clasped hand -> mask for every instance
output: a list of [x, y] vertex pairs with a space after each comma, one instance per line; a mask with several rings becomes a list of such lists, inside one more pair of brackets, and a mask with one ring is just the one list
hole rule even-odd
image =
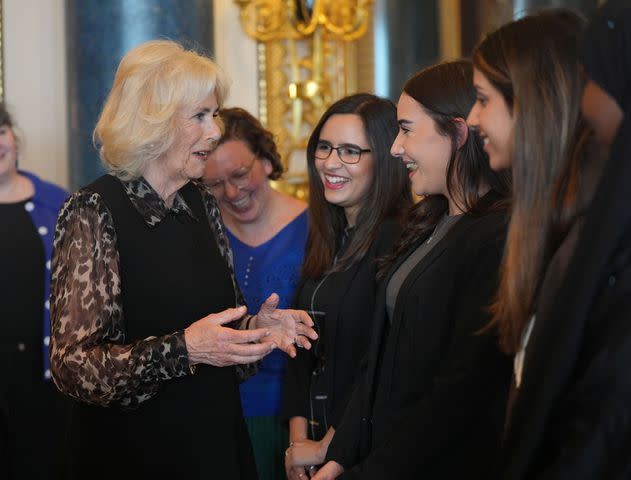
[[243, 318], [246, 313], [246, 307], [231, 308], [215, 314], [211, 314], [195, 322], [185, 329], [184, 337], [191, 365], [202, 363], [220, 367], [232, 365], [253, 363], [261, 359], [278, 347], [292, 357], [296, 355], [294, 342], [304, 348], [310, 348], [310, 339], [316, 340], [317, 334], [312, 328], [313, 322], [305, 311], [276, 309], [280, 298], [273, 293], [263, 304], [249, 330], [240, 330], [224, 327], [223, 325]]

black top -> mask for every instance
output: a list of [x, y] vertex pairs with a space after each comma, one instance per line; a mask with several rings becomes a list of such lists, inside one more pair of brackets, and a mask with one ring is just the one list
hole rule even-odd
[[[7, 386], [7, 375], [13, 370], [15, 360], [23, 369], [28, 368], [28, 375], [32, 378], [41, 377], [41, 315], [44, 290], [42, 279], [44, 275], [44, 251], [42, 242], [24, 206], [30, 199], [18, 203], [0, 204], [0, 225], [3, 233], [0, 237], [0, 303], [2, 307], [2, 317], [0, 341], [3, 357], [0, 363], [0, 388]], [[25, 363], [24, 356], [27, 342], [31, 361]], [[10, 352], [12, 356], [6, 357]], [[15, 357], [17, 351], [20, 355]]]
[[0, 326], [0, 417], [3, 413], [8, 417], [7, 432], [0, 431], [0, 436], [4, 435], [10, 447], [8, 454], [11, 464], [11, 479], [40, 479], [51, 478], [50, 468], [55, 459], [62, 432], [63, 400], [51, 382], [46, 382], [42, 376], [42, 317], [44, 290], [44, 250], [42, 241], [25, 207], [29, 199], [20, 202], [0, 205], [0, 302], [2, 310]]
[[[283, 413], [287, 418], [299, 416], [311, 419], [309, 389], [314, 370], [317, 366], [317, 355], [324, 351], [326, 358], [326, 365], [323, 382], [326, 395], [326, 415], [328, 426], [335, 427], [341, 418], [359, 373], [360, 363], [367, 350], [371, 333], [371, 324], [377, 285], [375, 259], [387, 253], [400, 234], [400, 226], [393, 221], [386, 221], [381, 227], [377, 238], [363, 259], [345, 271], [333, 273], [320, 279], [302, 278], [297, 289], [295, 307], [309, 311], [312, 307], [312, 298], [315, 310], [325, 312], [324, 323], [323, 345], [318, 343], [310, 351], [300, 350], [296, 359], [288, 363], [285, 386]], [[321, 435], [327, 431], [323, 427]]]
[[[73, 407], [70, 430], [69, 455], [69, 478], [183, 478], [254, 479], [256, 475], [249, 440], [241, 412], [237, 376], [234, 367], [219, 368], [200, 364], [195, 375], [190, 375], [164, 382], [155, 396], [132, 411], [92, 406], [77, 402]], [[235, 306], [235, 293], [229, 270], [205, 218], [203, 203], [198, 190], [190, 183], [179, 191], [192, 213], [182, 210], [170, 213], [159, 223], [150, 228], [131, 202], [119, 180], [111, 176], [104, 176], [87, 188], [100, 195], [111, 213], [116, 231], [121, 273], [121, 287], [126, 324], [125, 341], [130, 344], [148, 337], [162, 335], [184, 328], [205, 315]]]
[[[438, 244], [412, 269], [399, 290], [391, 326], [386, 315], [385, 289], [389, 276], [381, 283], [375, 308], [373, 334], [365, 368], [329, 447], [327, 459], [336, 461], [347, 469], [341, 478], [381, 479], [388, 478], [484, 478], [499, 449], [505, 407], [511, 376], [511, 361], [500, 353], [494, 334], [478, 334], [489, 321], [488, 307], [497, 288], [497, 278], [506, 232], [506, 219], [503, 213], [493, 213], [480, 217], [465, 214]], [[405, 259], [404, 254], [390, 270], [390, 276]]]

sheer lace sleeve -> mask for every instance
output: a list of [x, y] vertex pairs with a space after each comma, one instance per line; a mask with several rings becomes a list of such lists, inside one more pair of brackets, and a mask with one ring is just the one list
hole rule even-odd
[[156, 394], [162, 381], [186, 375], [190, 372], [188, 356], [182, 331], [160, 337], [151, 337], [129, 344], [125, 342], [124, 317], [121, 302], [121, 283], [115, 231], [111, 215], [98, 194], [82, 190], [70, 197], [61, 209], [55, 231], [51, 287], [51, 368], [53, 380], [60, 390], [74, 398], [91, 404], [119, 406], [132, 409]]

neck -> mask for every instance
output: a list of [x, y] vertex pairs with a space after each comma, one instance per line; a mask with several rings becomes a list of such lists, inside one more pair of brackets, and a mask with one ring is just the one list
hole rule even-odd
[[188, 180], [182, 179], [173, 180], [158, 163], [154, 163], [147, 168], [143, 175], [145, 179], [151, 186], [165, 203], [168, 207], [172, 207], [176, 193], [181, 188], [188, 182]]
[[34, 192], [34, 188], [29, 180], [15, 170], [1, 177], [0, 178], [0, 202], [4, 203], [8, 203], [20, 201], [32, 196]]
[[[467, 212], [463, 208], [466, 203], [462, 200], [457, 200], [448, 195], [445, 195], [448, 201], [449, 207], [448, 214], [449, 216], [462, 214]], [[483, 185], [478, 191], [478, 195], [480, 198], [486, 194], [491, 188], [487, 185]]]
[[357, 206], [353, 206], [355, 207], [349, 207], [344, 209], [344, 211], [347, 221], [347, 225], [351, 227], [354, 227], [356, 222], [359, 211], [359, 207]]

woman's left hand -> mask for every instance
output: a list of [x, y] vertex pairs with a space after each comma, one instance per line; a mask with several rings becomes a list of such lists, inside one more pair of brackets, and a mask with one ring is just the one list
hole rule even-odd
[[324, 466], [320, 468], [312, 479], [317, 480], [333, 480], [344, 472], [344, 468], [338, 463], [334, 461], [328, 461]]
[[275, 292], [264, 301], [256, 315], [256, 321], [255, 328], [267, 328], [271, 334], [260, 341], [266, 343], [273, 343], [284, 351], [293, 359], [296, 355], [296, 346], [307, 349], [312, 348], [309, 339], [314, 340], [319, 337], [313, 328], [314, 322], [305, 311], [288, 309], [278, 309], [279, 297]]

